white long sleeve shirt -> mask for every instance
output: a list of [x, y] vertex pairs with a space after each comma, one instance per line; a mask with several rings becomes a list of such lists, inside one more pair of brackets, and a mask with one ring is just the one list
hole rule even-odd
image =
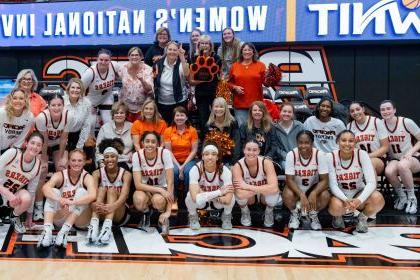
[[367, 152], [359, 149], [354, 149], [352, 159], [344, 161], [340, 158], [338, 149], [327, 155], [327, 160], [329, 167], [329, 184], [332, 194], [343, 201], [357, 197], [363, 204], [376, 189], [377, 182], [374, 168]]
[[85, 97], [79, 98], [78, 102], [74, 105], [71, 104], [68, 95], [65, 95], [64, 98], [65, 109], [67, 109], [68, 113], [73, 118], [69, 124], [69, 132], [76, 132], [80, 131], [79, 139], [76, 145], [76, 148], [82, 149], [85, 143], [88, 138], [90, 131], [90, 127], [91, 125], [89, 119], [90, 114], [92, 107], [91, 103], [88, 98]]

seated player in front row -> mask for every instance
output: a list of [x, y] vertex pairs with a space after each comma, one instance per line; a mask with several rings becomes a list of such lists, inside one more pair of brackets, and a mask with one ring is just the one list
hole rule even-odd
[[385, 169], [385, 175], [397, 194], [394, 203], [394, 208], [398, 210], [405, 210], [406, 214], [417, 214], [417, 199], [415, 194], [413, 174], [420, 172], [420, 128], [412, 119], [396, 116], [396, 108], [393, 102], [389, 100], [384, 100], [380, 106], [380, 111], [383, 118], [384, 124], [389, 134], [390, 149], [389, 150], [390, 161]]
[[231, 220], [232, 216], [231, 212], [235, 202], [234, 193], [234, 189], [232, 185], [232, 175], [230, 171], [222, 162], [222, 157], [219, 156], [219, 149], [215, 143], [209, 141], [204, 143], [202, 153], [202, 160], [195, 165], [190, 171], [190, 180], [189, 191], [185, 199], [185, 203], [189, 213], [189, 224], [191, 229], [196, 230], [200, 229], [200, 225], [197, 210], [202, 209], [210, 210], [211, 209], [224, 209], [222, 216], [222, 228], [227, 230], [232, 229], [232, 225]]
[[[97, 187], [97, 194], [96, 201], [92, 203], [92, 216], [88, 230], [87, 238], [90, 243], [98, 241], [102, 244], [108, 244], [111, 236], [113, 221], [120, 225], [125, 224], [129, 218], [125, 203], [128, 197], [132, 178], [131, 173], [127, 171], [123, 168], [118, 166], [118, 159], [120, 154], [123, 154], [123, 143], [117, 139], [104, 139], [99, 145], [99, 150], [103, 157], [104, 166], [94, 171], [92, 175], [95, 187]], [[104, 220], [101, 231], [99, 233], [99, 222], [100, 218]]]
[[[11, 148], [5, 151], [0, 157], [0, 206], [8, 206], [12, 208], [10, 217], [16, 233], [25, 233], [26, 229], [20, 219], [20, 215], [26, 212], [28, 229], [32, 227], [32, 216], [34, 199], [40, 175], [41, 162], [38, 156], [42, 150], [44, 138], [39, 132], [34, 132], [29, 136], [26, 148], [23, 152], [15, 148]], [[27, 189], [23, 188], [27, 185]]]
[[174, 187], [173, 183], [174, 181], [173, 164], [170, 151], [161, 147], [160, 136], [155, 132], [147, 131], [142, 135], [141, 140], [143, 148], [134, 153], [132, 157], [134, 182], [136, 190], [133, 196], [133, 202], [136, 209], [144, 213], [140, 226], [146, 228], [150, 226], [150, 220], [151, 212], [148, 207], [151, 205], [161, 213], [159, 217], [159, 222], [162, 226], [162, 234], [167, 235], [169, 231], [169, 219], [171, 212], [172, 203], [174, 202]]
[[311, 228], [314, 230], [321, 230], [321, 225], [318, 218], [318, 212], [323, 209], [328, 205], [330, 198], [330, 194], [328, 190], [328, 166], [325, 158], [325, 154], [313, 147], [314, 139], [314, 135], [309, 130], [303, 130], [297, 134], [296, 138], [298, 147], [289, 152], [286, 157], [286, 186], [283, 193], [284, 203], [291, 212], [289, 223], [289, 229], [295, 229], [299, 228], [301, 216], [308, 214], [311, 221]]
[[344, 214], [352, 213], [356, 210], [360, 211], [355, 231], [363, 233], [368, 232], [368, 226], [367, 221], [368, 217], [376, 215], [383, 207], [385, 202], [383, 196], [376, 189], [377, 182], [374, 168], [367, 152], [360, 149], [355, 149], [355, 135], [349, 130], [343, 130], [337, 137], [339, 149], [328, 154], [329, 174], [329, 183], [331, 191], [333, 195], [329, 205], [329, 211], [333, 218], [332, 224], [334, 228], [345, 228], [343, 217]]
[[67, 236], [74, 223], [79, 227], [87, 227], [90, 216], [90, 209], [88, 209], [91, 202], [95, 200], [96, 196], [96, 189], [93, 178], [84, 168], [86, 157], [85, 153], [79, 149], [75, 149], [69, 153], [69, 164], [67, 169], [54, 173], [49, 181], [43, 186], [42, 191], [46, 198], [44, 209], [44, 229], [38, 241], [38, 246], [46, 247], [51, 246], [53, 241], [52, 232], [54, 225], [62, 226], [56, 237], [55, 242], [56, 246], [66, 247], [67, 243]]
[[232, 169], [236, 200], [241, 209], [241, 224], [245, 226], [251, 226], [251, 217], [248, 205], [254, 204], [256, 199], [259, 199], [262, 203], [266, 204], [264, 219], [264, 226], [271, 227], [274, 225], [274, 219], [273, 210], [275, 205], [281, 202], [281, 198], [276, 173], [272, 161], [259, 155], [260, 153], [260, 147], [257, 141], [253, 139], [246, 141], [244, 148], [244, 157], [235, 164]]

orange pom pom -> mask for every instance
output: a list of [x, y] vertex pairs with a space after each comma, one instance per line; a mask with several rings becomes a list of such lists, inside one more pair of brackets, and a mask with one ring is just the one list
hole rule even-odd
[[229, 134], [226, 132], [221, 132], [217, 130], [213, 130], [208, 133], [207, 133], [205, 137], [205, 141], [212, 141], [218, 144], [221, 156], [231, 155], [235, 146], [233, 139], [231, 139]]

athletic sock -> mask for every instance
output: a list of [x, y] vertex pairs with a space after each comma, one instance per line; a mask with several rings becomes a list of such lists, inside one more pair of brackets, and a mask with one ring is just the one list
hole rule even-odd
[[70, 230], [72, 227], [73, 226], [67, 223], [64, 223], [60, 231], [62, 231], [64, 233], [70, 231]]
[[107, 226], [112, 227], [112, 223], [113, 223], [111, 219], [105, 219], [104, 224], [103, 222], [103, 226]]
[[35, 204], [34, 203], [36, 209], [42, 209], [43, 207], [43, 201], [36, 201]]
[[405, 197], [406, 195], [403, 185], [401, 185], [398, 187], [393, 188], [395, 189], [395, 191], [399, 197]]
[[407, 187], [406, 189], [407, 195], [409, 199], [414, 199], [416, 198], [414, 190], [414, 187]]

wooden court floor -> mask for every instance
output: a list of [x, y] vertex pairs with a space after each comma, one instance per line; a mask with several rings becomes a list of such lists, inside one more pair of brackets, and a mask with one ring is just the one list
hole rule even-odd
[[185, 279], [195, 279], [199, 280], [210, 279], [226, 280], [263, 279], [298, 279], [302, 280], [317, 279], [340, 279], [344, 280], [365, 279], [379, 280], [392, 279], [399, 280], [420, 279], [420, 270], [412, 269], [376, 269], [322, 268], [300, 267], [263, 267], [224, 265], [159, 264], [118, 263], [100, 262], [74, 262], [46, 261], [4, 260], [0, 262], [0, 278], [5, 280], [12, 279], [60, 279], [75, 279], [79, 280], [108, 279], [172, 279], [176, 280]]
[[259, 223], [260, 217], [253, 215], [253, 227], [240, 227], [238, 212], [234, 216], [234, 229], [227, 231], [220, 230], [217, 219], [203, 219], [201, 231], [191, 231], [186, 224], [186, 213], [171, 218], [171, 229], [169, 237], [162, 237], [154, 227], [146, 231], [136, 228], [135, 223], [113, 230], [112, 242], [106, 246], [87, 244], [84, 231], [72, 231], [69, 243], [65, 249], [54, 248], [38, 249], [36, 243], [40, 230], [36, 229], [17, 235], [9, 225], [0, 226], [0, 279], [78, 279], [174, 279], [178, 280], [195, 279], [239, 279], [300, 279], [304, 280], [315, 279], [381, 279], [420, 279], [420, 219], [415, 215], [397, 215], [393, 212], [385, 211], [370, 224], [369, 233], [359, 234], [354, 231], [354, 225], [350, 223], [344, 230], [338, 231], [331, 228], [328, 216], [321, 216], [323, 231], [310, 231], [305, 224], [300, 230], [289, 231], [286, 225], [288, 217], [276, 221], [274, 229], [266, 229]]

